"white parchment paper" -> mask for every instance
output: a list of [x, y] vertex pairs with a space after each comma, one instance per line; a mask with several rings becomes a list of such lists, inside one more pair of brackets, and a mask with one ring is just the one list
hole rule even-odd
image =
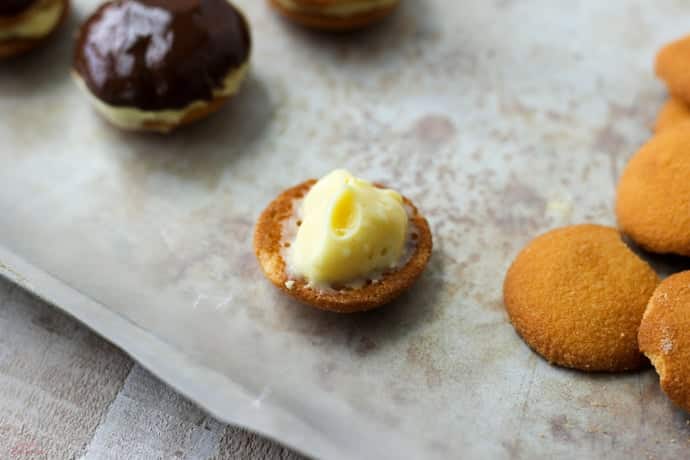
[[[555, 226], [586, 221], [613, 224], [614, 184], [626, 160], [650, 135], [649, 127], [666, 94], [652, 72], [653, 55], [663, 43], [690, 31], [690, 5], [680, 1], [421, 0], [405, 0], [397, 13], [381, 26], [356, 34], [332, 35], [309, 32], [282, 21], [261, 0], [237, 0], [251, 21], [255, 42], [251, 75], [241, 93], [221, 114], [169, 137], [121, 133], [98, 119], [70, 79], [72, 37], [77, 25], [100, 2], [76, 0], [72, 20], [51, 45], [26, 58], [0, 64], [0, 271], [85, 322], [220, 418], [258, 430], [314, 456], [334, 459], [369, 458], [681, 458], [687, 454], [690, 433], [685, 414], [671, 405], [660, 391], [654, 371], [617, 376], [583, 374], [551, 367], [526, 348], [507, 321], [501, 299], [501, 282], [511, 259], [532, 236]], [[264, 206], [284, 188], [342, 166], [365, 178], [390, 184], [414, 200], [431, 222], [436, 247], [429, 268], [413, 291], [383, 310], [352, 316], [336, 316], [300, 306], [275, 291], [261, 275], [251, 249], [253, 223]]]

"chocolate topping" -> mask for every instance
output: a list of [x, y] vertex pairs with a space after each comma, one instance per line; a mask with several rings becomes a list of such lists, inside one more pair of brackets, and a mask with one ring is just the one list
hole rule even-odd
[[39, 0], [0, 0], [0, 16], [15, 16], [31, 7], [35, 3]]
[[81, 28], [74, 57], [74, 68], [97, 98], [110, 105], [132, 107], [151, 111], [183, 108], [196, 100], [212, 100], [214, 89], [220, 89], [229, 73], [248, 61], [251, 47], [249, 28], [242, 14], [226, 0], [116, 0], [100, 7]]

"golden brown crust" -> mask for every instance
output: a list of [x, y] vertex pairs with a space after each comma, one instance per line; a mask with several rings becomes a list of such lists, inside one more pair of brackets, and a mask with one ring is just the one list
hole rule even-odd
[[655, 132], [658, 133], [673, 127], [683, 122], [690, 121], [690, 105], [677, 98], [671, 97], [664, 105], [658, 115], [655, 124]]
[[281, 254], [283, 246], [283, 230], [284, 222], [293, 216], [295, 201], [302, 199], [317, 181], [310, 180], [284, 191], [263, 211], [257, 222], [254, 235], [254, 248], [255, 254], [264, 273], [271, 282], [287, 294], [304, 303], [320, 309], [342, 313], [351, 313], [373, 309], [388, 303], [400, 295], [416, 281], [424, 270], [430, 258], [432, 250], [432, 238], [428, 223], [408, 199], [404, 198], [405, 204], [412, 209], [411, 224], [416, 230], [417, 237], [415, 250], [410, 259], [401, 269], [385, 274], [379, 282], [369, 284], [361, 288], [336, 291], [323, 291], [310, 288], [304, 280], [295, 280], [290, 289], [286, 285], [287, 277], [285, 263]]
[[552, 363], [585, 371], [625, 371], [639, 368], [646, 363], [638, 349], [637, 338], [638, 328], [647, 303], [659, 281], [655, 272], [626, 246], [617, 230], [596, 225], [576, 225], [553, 230], [535, 239], [522, 250], [508, 271], [504, 283], [504, 302], [511, 321], [519, 335], [538, 353]]
[[[393, 5], [375, 9], [368, 12], [350, 16], [338, 17], [333, 16], [303, 13], [291, 10], [284, 7], [275, 0], [269, 0], [272, 7], [289, 19], [301, 25], [315, 29], [331, 31], [345, 31], [359, 29], [371, 25], [380, 21], [386, 17], [397, 7], [397, 3]], [[321, 1], [315, 0], [308, 3], [309, 6], [329, 6], [335, 3], [327, 0]]]
[[[46, 36], [40, 38], [24, 39], [0, 40], [0, 59], [4, 59], [19, 56], [27, 53], [51, 39], [55, 33], [65, 21], [69, 13], [70, 5], [69, 0], [60, 0], [64, 5], [62, 13], [60, 18], [56, 24]], [[11, 23], [13, 25], [16, 21]], [[6, 23], [2, 25], [11, 24]]]
[[669, 91], [672, 95], [690, 104], [690, 36], [686, 36], [663, 47], [657, 55], [655, 67], [657, 76], [665, 81]]
[[146, 131], [150, 132], [167, 133], [171, 132], [179, 128], [193, 123], [207, 117], [221, 109], [232, 96], [215, 96], [213, 100], [203, 106], [195, 107], [187, 112], [183, 118], [177, 123], [168, 123], [160, 121], [148, 121], [139, 129], [136, 131]]
[[651, 360], [660, 376], [661, 387], [671, 400], [690, 413], [690, 270], [672, 276], [663, 281], [656, 290], [650, 301], [643, 318], [639, 333], [639, 343], [641, 351]]
[[642, 247], [650, 251], [660, 253], [673, 253], [690, 257], [690, 122], [680, 124], [673, 128], [665, 130], [654, 137], [630, 160], [619, 182], [617, 193], [616, 212], [620, 228]]

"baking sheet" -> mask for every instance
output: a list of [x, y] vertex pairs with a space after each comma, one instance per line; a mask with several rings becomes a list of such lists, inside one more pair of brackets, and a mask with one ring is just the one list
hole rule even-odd
[[[687, 453], [690, 433], [686, 415], [665, 400], [653, 371], [618, 376], [588, 375], [551, 367], [524, 346], [507, 321], [501, 300], [502, 277], [513, 256], [532, 236], [555, 226], [586, 221], [613, 224], [614, 183], [627, 159], [650, 134], [649, 126], [666, 94], [650, 68], [659, 45], [688, 31], [690, 8], [683, 1], [497, 1], [404, 0], [401, 9], [384, 25], [358, 34], [333, 36], [308, 32], [281, 21], [259, 0], [237, 0], [252, 22], [255, 42], [252, 74], [241, 94], [216, 117], [167, 138], [117, 132], [96, 117], [69, 78], [71, 39], [77, 23], [100, 2], [76, 0], [73, 19], [50, 47], [0, 67], [0, 182], [0, 272], [85, 322], [221, 419], [248, 426], [314, 456], [326, 458], [545, 458], [549, 457], [680, 458]], [[436, 246], [430, 267], [413, 291], [383, 310], [340, 317], [302, 307], [276, 292], [261, 275], [251, 251], [252, 224], [264, 206], [282, 189], [337, 167], [392, 185], [411, 198], [430, 219]]]

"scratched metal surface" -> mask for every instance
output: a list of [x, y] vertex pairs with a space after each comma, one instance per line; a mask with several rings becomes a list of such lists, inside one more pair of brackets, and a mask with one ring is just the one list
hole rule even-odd
[[[577, 2], [486, 0], [406, 0], [398, 13], [382, 26], [359, 34], [332, 37], [306, 32], [277, 19], [260, 0], [238, 0], [250, 18], [255, 38], [252, 76], [239, 97], [213, 119], [168, 138], [120, 133], [99, 121], [68, 78], [71, 39], [76, 23], [99, 2], [76, 0], [74, 19], [50, 48], [0, 68], [1, 157], [0, 232], [2, 272], [72, 314], [120, 346], [161, 377], [224, 420], [243, 424], [316, 456], [331, 458], [446, 458], [453, 456], [511, 458], [585, 457], [632, 458], [680, 458], [687, 453], [690, 431], [686, 415], [665, 400], [651, 371], [621, 376], [587, 375], [553, 368], [534, 355], [511, 330], [501, 303], [501, 282], [506, 268], [520, 247], [537, 233], [558, 225], [586, 221], [612, 224], [613, 185], [625, 161], [645, 139], [665, 92], [650, 70], [658, 46], [687, 31], [690, 9], [683, 1], [584, 0]], [[429, 269], [413, 291], [388, 308], [362, 315], [336, 316], [303, 308], [275, 292], [262, 277], [251, 253], [252, 224], [264, 205], [283, 188], [342, 166], [370, 179], [390, 183], [412, 198], [427, 215], [435, 235], [435, 251]]]

